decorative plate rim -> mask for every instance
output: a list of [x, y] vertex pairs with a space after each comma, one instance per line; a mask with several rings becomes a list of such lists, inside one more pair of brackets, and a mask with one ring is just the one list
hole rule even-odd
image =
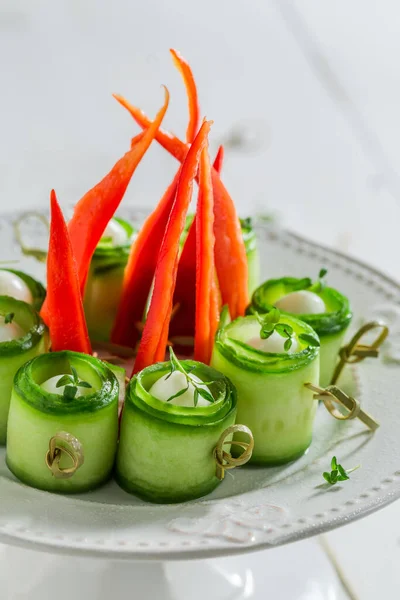
[[[352, 500], [345, 502], [347, 512], [343, 516], [340, 505], [333, 506], [322, 514], [316, 514], [310, 517], [298, 517], [278, 525], [270, 540], [240, 542], [232, 541], [222, 545], [213, 544], [213, 540], [205, 538], [204, 543], [200, 542], [191, 543], [189, 538], [183, 538], [179, 544], [138, 544], [129, 546], [129, 542], [116, 540], [109, 544], [103, 540], [97, 544], [91, 539], [88, 540], [55, 535], [50, 538], [44, 535], [24, 527], [10, 528], [7, 523], [0, 525], [0, 542], [17, 546], [39, 550], [103, 558], [108, 556], [116, 559], [155, 560], [176, 560], [214, 557], [241, 554], [278, 546], [325, 532], [363, 517], [391, 503], [400, 497], [400, 463], [399, 469], [380, 480], [379, 486], [364, 491]], [[385, 285], [389, 285], [392, 291], [391, 300], [399, 307], [400, 285], [384, 273], [360, 260], [337, 250], [325, 246], [290, 231], [277, 229], [266, 223], [258, 223], [257, 227], [267, 239], [279, 238], [281, 243], [288, 247], [298, 244], [297, 250], [313, 259], [313, 253], [325, 253], [328, 258], [327, 262], [339, 269], [344, 267], [334, 259], [343, 261], [348, 265], [362, 270], [366, 274], [372, 275]], [[216, 505], [227, 499], [211, 500]], [[1, 497], [1, 476], [0, 478], [0, 501]], [[135, 213], [141, 213], [139, 208]], [[382, 492], [380, 496], [373, 495]]]

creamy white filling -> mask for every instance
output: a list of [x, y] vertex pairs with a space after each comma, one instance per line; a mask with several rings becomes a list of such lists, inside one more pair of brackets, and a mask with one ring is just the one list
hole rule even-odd
[[292, 292], [280, 298], [275, 304], [278, 309], [293, 314], [320, 314], [326, 312], [326, 306], [322, 298], [313, 292], [305, 290]]
[[4, 270], [0, 270], [0, 295], [6, 295], [15, 298], [15, 299], [24, 301], [30, 304], [33, 302], [33, 297], [31, 292], [28, 286], [20, 277], [13, 273]]
[[[166, 375], [157, 380], [152, 386], [149, 391], [150, 394], [162, 402], [166, 402], [172, 396], [181, 390], [187, 387], [187, 381], [185, 376], [180, 371], [174, 371], [170, 376]], [[171, 400], [169, 403], [174, 405], [186, 407], [194, 407], [194, 394], [195, 388], [193, 384], [189, 383], [189, 387], [185, 393]], [[200, 407], [208, 406], [210, 403], [205, 399], [198, 395], [198, 401], [197, 406]], [[189, 376], [197, 383], [201, 383], [201, 379], [200, 379], [194, 375]], [[210, 391], [204, 384], [200, 386], [205, 390]]]
[[119, 222], [114, 219], [111, 219], [108, 224], [103, 234], [102, 239], [107, 238], [111, 238], [113, 246], [120, 246], [127, 242], [127, 233], [123, 226]]
[[255, 336], [249, 339], [246, 343], [250, 346], [254, 348], [263, 352], [270, 353], [287, 353], [291, 354], [297, 352], [299, 347], [299, 344], [294, 334], [292, 337], [292, 344], [291, 348], [287, 352], [284, 348], [284, 345], [287, 338], [280, 336], [275, 330], [271, 336], [266, 339], [262, 339], [258, 336]]
[[10, 323], [5, 324], [4, 318], [0, 318], [0, 342], [7, 342], [18, 339], [24, 336], [25, 332], [19, 324], [13, 321]]
[[[66, 386], [55, 387], [56, 385], [61, 378], [65, 375], [70, 375], [70, 373], [61, 373], [46, 380], [39, 386], [48, 393], [53, 394], [63, 395]], [[84, 396], [93, 393], [93, 388], [78, 387], [78, 390], [75, 397]]]

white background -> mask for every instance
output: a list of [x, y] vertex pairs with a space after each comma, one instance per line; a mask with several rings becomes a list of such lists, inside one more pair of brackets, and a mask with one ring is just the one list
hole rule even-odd
[[[112, 0], [0, 0], [0, 208], [5, 211], [48, 203], [49, 190], [54, 186], [62, 202], [74, 202], [106, 173], [127, 148], [137, 130], [128, 114], [112, 99], [111, 92], [119, 92], [153, 116], [163, 100], [160, 84], [167, 84], [171, 92], [171, 104], [165, 124], [183, 137], [187, 118], [184, 90], [167, 51], [175, 46], [187, 57], [196, 73], [204, 115], [214, 120], [211, 142], [212, 151], [223, 141], [228, 146], [224, 177], [241, 214], [273, 212], [288, 227], [321, 242], [345, 250], [399, 279], [400, 146], [400, 10], [397, 0], [339, 0], [330, 3], [313, 0], [168, 0]], [[400, 597], [398, 505], [326, 536], [357, 598], [390, 600]], [[139, 167], [124, 201], [153, 207], [171, 178], [176, 164], [160, 148], [153, 146]], [[343, 597], [339, 591], [310, 591], [303, 597], [295, 580], [285, 599], [332, 600]], [[316, 542], [303, 542], [311, 566], [323, 550]], [[5, 578], [22, 560], [35, 561], [22, 553], [8, 553], [11, 571], [0, 575]], [[282, 566], [294, 550], [280, 549], [274, 561]], [[7, 600], [29, 597], [11, 587]], [[283, 599], [282, 590], [269, 590], [272, 598]]]

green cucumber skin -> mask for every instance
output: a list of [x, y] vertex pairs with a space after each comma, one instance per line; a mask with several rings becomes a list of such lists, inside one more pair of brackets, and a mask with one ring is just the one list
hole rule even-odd
[[119, 303], [121, 298], [125, 265], [110, 268], [102, 273], [96, 274], [93, 266], [90, 271], [85, 291], [84, 302], [84, 308], [90, 337], [94, 340], [103, 341], [109, 341], [114, 322], [116, 317]]
[[284, 373], [258, 373], [235, 366], [221, 354], [216, 344], [212, 355], [211, 366], [228, 377], [236, 387], [238, 396], [237, 422], [247, 425], [253, 433], [255, 444], [251, 462], [255, 464], [272, 465], [286, 463], [302, 455], [311, 444], [314, 419], [318, 403], [313, 399], [313, 392], [304, 387], [304, 382], [319, 383], [319, 356], [302, 368]]
[[320, 384], [322, 387], [326, 387], [331, 384], [332, 377], [336, 366], [338, 362], [340, 348], [343, 346], [347, 329], [335, 335], [328, 336], [321, 336], [320, 339], [321, 346], [320, 347]]
[[247, 252], [248, 272], [248, 286], [249, 296], [251, 297], [254, 292], [257, 288], [259, 284], [260, 280], [260, 259], [258, 247], [256, 246], [251, 250]]
[[26, 362], [38, 355], [47, 352], [48, 346], [47, 334], [45, 334], [38, 344], [26, 352], [8, 358], [4, 357], [0, 357], [0, 445], [5, 445], [7, 434], [7, 423], [11, 398], [12, 389], [14, 377], [19, 368]]
[[[29, 486], [52, 492], [69, 493], [77, 493], [92, 490], [108, 480], [112, 473], [118, 434], [118, 406], [117, 399], [97, 412], [83, 414], [55, 415], [43, 413], [25, 402], [14, 390], [12, 394], [8, 423], [7, 450], [6, 460], [8, 467], [15, 476]], [[59, 479], [54, 477], [45, 462], [50, 438], [60, 431], [66, 431], [76, 437], [83, 446], [84, 464], [68, 479]]]
[[235, 423], [235, 411], [230, 411], [226, 417], [214, 425], [189, 426], [163, 421], [147, 414], [126, 402], [122, 416], [120, 438], [116, 464], [116, 481], [127, 491], [133, 493], [149, 501], [157, 503], [174, 503], [186, 501], [206, 495], [214, 489], [220, 482], [216, 476], [216, 466], [213, 451], [222, 432]]
[[90, 337], [94, 340], [103, 341], [109, 341], [116, 316], [122, 292], [124, 273], [136, 232], [135, 228], [127, 221], [118, 217], [112, 218], [119, 223], [125, 229], [127, 236], [126, 243], [120, 246], [111, 246], [100, 242], [92, 258], [84, 296], [84, 308]]

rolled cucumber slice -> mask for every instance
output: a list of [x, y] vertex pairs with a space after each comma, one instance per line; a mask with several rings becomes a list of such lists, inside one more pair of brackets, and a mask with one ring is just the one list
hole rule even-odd
[[[246, 218], [244, 219], [240, 219], [240, 224], [245, 245], [248, 267], [248, 284], [249, 294], [250, 297], [259, 284], [260, 278], [260, 260], [256, 234], [252, 224], [251, 218]], [[193, 214], [187, 215], [184, 231], [181, 238], [181, 246], [183, 246], [194, 218]]]
[[13, 379], [16, 373], [23, 364], [36, 356], [48, 351], [49, 343], [48, 332], [41, 318], [31, 305], [7, 296], [0, 296], [0, 319], [2, 327], [6, 327], [5, 320], [13, 319], [11, 324], [18, 337], [0, 343], [0, 445], [6, 444], [7, 424]]
[[[320, 291], [314, 291], [325, 303], [326, 311], [318, 314], [309, 314], [295, 315], [301, 320], [310, 325], [319, 336], [321, 345], [320, 352], [320, 383], [324, 388], [330, 384], [334, 370], [338, 360], [338, 353], [344, 342], [344, 338], [352, 318], [352, 314], [348, 298], [332, 287], [326, 287]], [[279, 300], [288, 294], [298, 290], [304, 280], [291, 277], [283, 277], [279, 279], [268, 280], [256, 289], [252, 297], [251, 303], [247, 310], [249, 314], [256, 312], [260, 314], [269, 312]], [[290, 314], [281, 310], [282, 315]]]
[[[254, 448], [251, 462], [258, 464], [274, 465], [288, 462], [301, 456], [311, 443], [313, 426], [317, 403], [313, 398], [313, 392], [304, 387], [305, 383], [319, 384], [319, 348], [301, 340], [300, 335], [304, 334], [318, 338], [310, 326], [292, 317], [286, 316], [281, 320], [292, 327], [296, 337], [297, 351], [292, 353], [271, 353], [257, 350], [246, 343], [260, 334], [260, 323], [254, 315], [236, 319], [218, 331], [212, 356], [211, 365], [231, 380], [237, 390], [238, 398], [238, 406], [237, 421], [251, 428], [254, 438]], [[241, 439], [241, 434], [236, 434], [235, 439]]]
[[[8, 295], [27, 302], [27, 303], [32, 305], [35, 310], [40, 311], [46, 295], [46, 291], [43, 285], [38, 281], [25, 272], [8, 268], [0, 268], [0, 294]], [[2, 272], [14, 275], [16, 277], [20, 280], [23, 286], [26, 286], [30, 298], [29, 300], [22, 297], [17, 297], [12, 293], [1, 292], [2, 285], [1, 284]]]
[[235, 422], [236, 412], [236, 392], [234, 387], [224, 375], [203, 364], [186, 360], [181, 362], [185, 369], [193, 367], [192, 374], [207, 382], [214, 381], [209, 387], [215, 401], [207, 406], [186, 407], [160, 401], [148, 392], [153, 384], [170, 371], [170, 362], [158, 363], [147, 368], [133, 377], [128, 386], [121, 424], [120, 439], [116, 464], [116, 480], [125, 490], [152, 502], [161, 503], [170, 503], [181, 502], [206, 495], [214, 489], [220, 482], [216, 475], [216, 464], [213, 452], [222, 433]]
[[245, 246], [248, 265], [248, 285], [249, 295], [251, 296], [259, 284], [260, 280], [260, 258], [256, 234], [250, 218], [240, 219], [241, 228]]
[[135, 234], [133, 226], [127, 221], [120, 218], [114, 217], [112, 221], [116, 224], [125, 235], [125, 242], [117, 245], [114, 244], [112, 237], [103, 237], [97, 247], [92, 259], [84, 297], [84, 308], [90, 336], [93, 340], [104, 341], [109, 341], [112, 328], [116, 315], [122, 291], [124, 272], [128, 259], [130, 250]]
[[[18, 479], [33, 487], [53, 492], [72, 493], [82, 492], [94, 489], [109, 479], [113, 466], [117, 444], [118, 428], [118, 397], [119, 387], [117, 379], [108, 367], [97, 358], [76, 352], [64, 351], [38, 356], [22, 366], [15, 377], [9, 414], [6, 458], [8, 467]], [[81, 446], [83, 462], [69, 478], [55, 476], [46, 463], [50, 440], [61, 435], [74, 438], [72, 445]], [[55, 376], [73, 373], [74, 368], [79, 379], [92, 387], [79, 388], [74, 397], [65, 397], [61, 393], [49, 393], [40, 386]], [[61, 455], [60, 468], [70, 468], [71, 457]]]

